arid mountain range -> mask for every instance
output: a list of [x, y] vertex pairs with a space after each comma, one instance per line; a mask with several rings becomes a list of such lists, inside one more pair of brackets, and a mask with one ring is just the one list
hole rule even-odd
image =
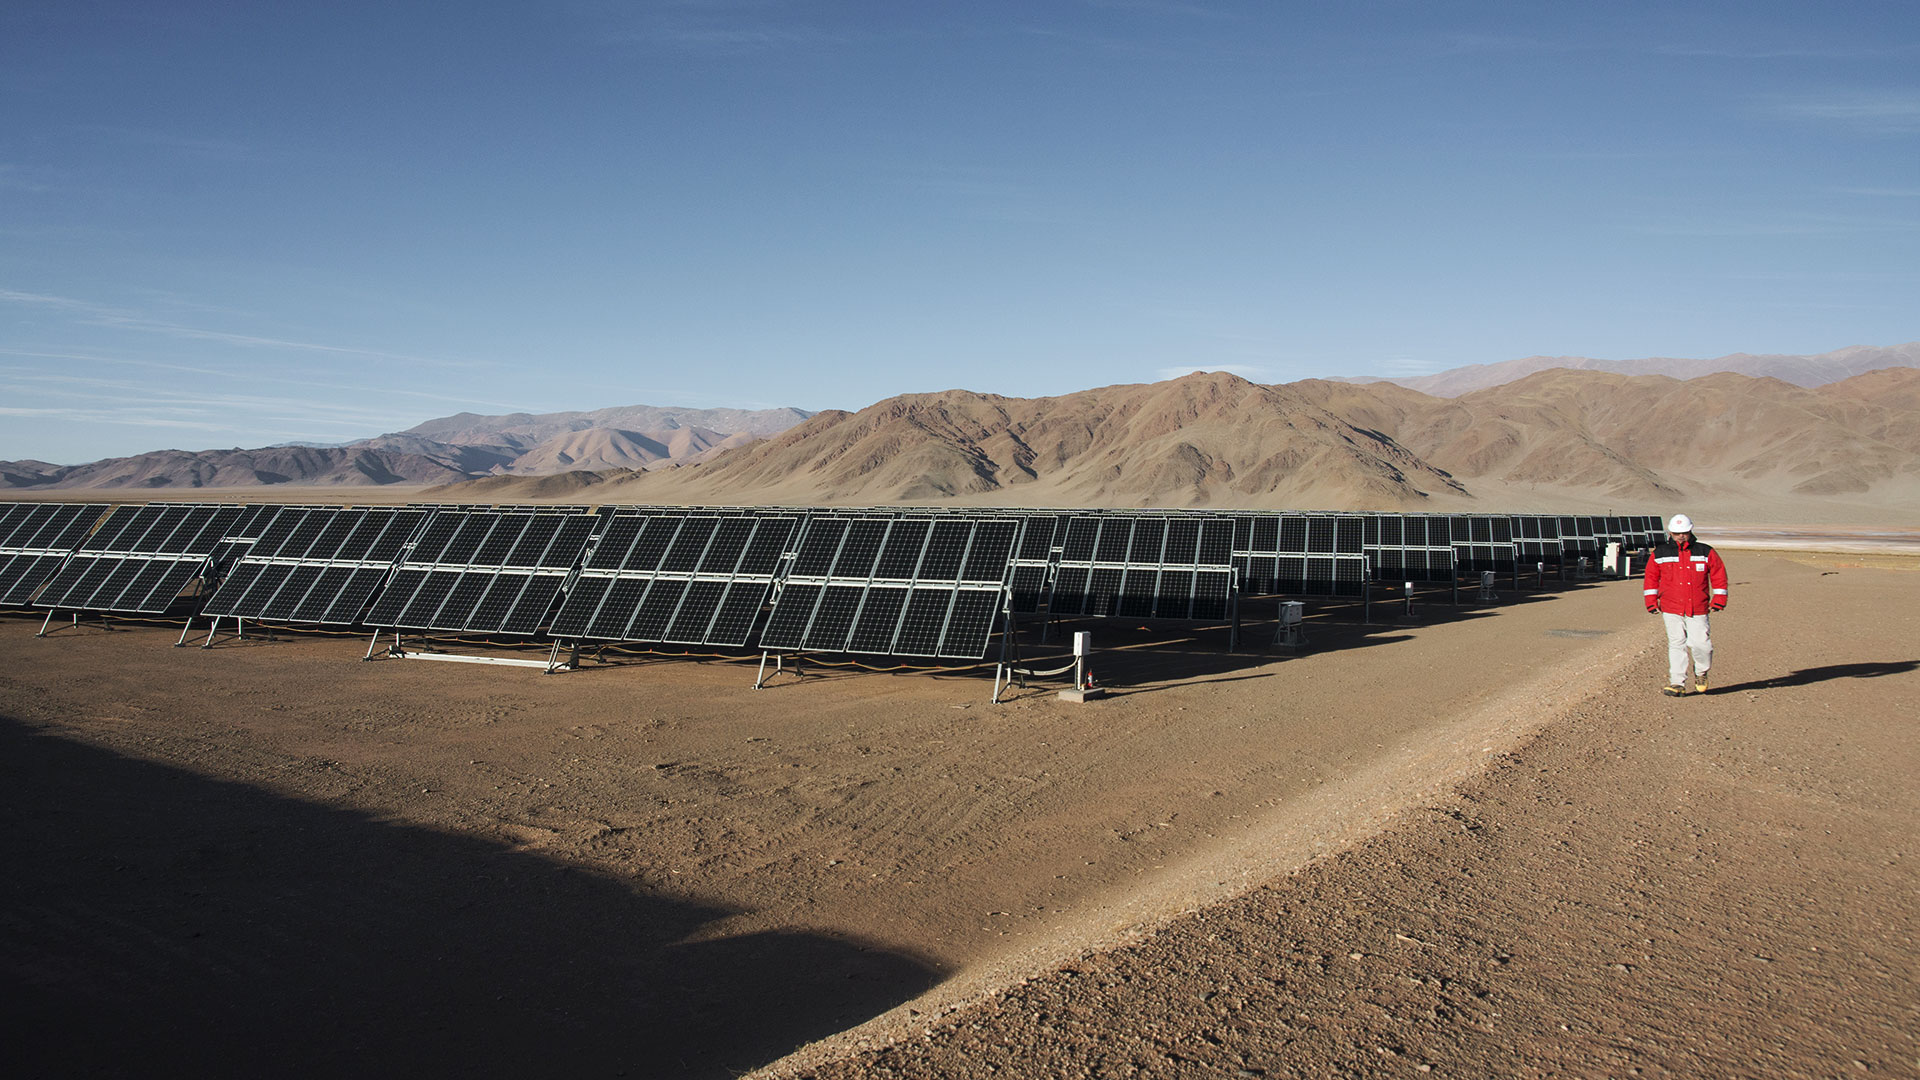
[[1650, 358], [1614, 361], [1588, 358], [1535, 356], [1492, 364], [1470, 365], [1427, 376], [1385, 379], [1357, 379], [1340, 381], [1368, 382], [1389, 381], [1436, 396], [1450, 397], [1507, 383], [1535, 372], [1557, 368], [1602, 371], [1632, 375], [1665, 375], [1686, 380], [1722, 372], [1774, 378], [1802, 387], [1815, 387], [1886, 367], [1920, 367], [1920, 341], [1888, 347], [1854, 346], [1816, 355], [1763, 354], [1733, 354], [1712, 359]]
[[777, 410], [716, 416], [639, 407], [564, 414], [448, 417], [347, 447], [153, 454], [40, 473], [32, 462], [0, 466], [9, 485], [127, 489], [230, 486], [238, 484], [435, 486], [438, 497], [494, 501], [656, 502], [693, 504], [949, 502], [988, 505], [1141, 505], [1463, 510], [1688, 509], [1727, 521], [1909, 523], [1920, 517], [1920, 367], [1894, 366], [1815, 387], [1730, 372], [1691, 379], [1557, 368], [1448, 398], [1385, 382], [1308, 381], [1262, 386], [1225, 373], [1198, 373], [1162, 383], [1110, 386], [1051, 398], [1023, 399], [956, 390], [891, 398], [856, 412]]
[[1226, 373], [1198, 373], [1168, 382], [1108, 387], [1053, 398], [1019, 399], [957, 391], [896, 397], [854, 413], [827, 411], [786, 432], [692, 467], [650, 472], [599, 472], [531, 481], [505, 477], [450, 487], [449, 497], [685, 503], [867, 503], [949, 501], [994, 505], [1144, 505], [1408, 509], [1709, 508], [1724, 519], [1881, 521], [1920, 506], [1920, 368], [1890, 368], [1814, 389], [1730, 373], [1691, 380], [1556, 369], [1448, 400], [1394, 385], [1308, 381], [1268, 387]]
[[0, 487], [72, 489], [176, 489], [288, 484], [302, 486], [439, 485], [490, 475], [543, 475], [585, 469], [645, 469], [698, 462], [717, 453], [783, 431], [813, 414], [798, 409], [740, 410], [682, 410], [641, 405], [580, 412], [487, 416], [465, 413], [431, 420], [406, 430], [340, 446], [281, 446], [252, 450], [162, 451], [74, 466], [59, 466], [37, 461], [0, 462]]

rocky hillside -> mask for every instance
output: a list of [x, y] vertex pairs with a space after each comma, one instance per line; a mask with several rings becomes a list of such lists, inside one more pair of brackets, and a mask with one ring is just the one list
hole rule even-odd
[[1887, 367], [1920, 367], [1920, 341], [1888, 347], [1855, 346], [1815, 355], [1738, 353], [1710, 359], [1658, 357], [1615, 361], [1563, 356], [1535, 356], [1491, 364], [1470, 365], [1427, 376], [1392, 379], [1397, 384], [1438, 396], [1451, 397], [1512, 382], [1531, 374], [1552, 369], [1590, 370], [1629, 375], [1665, 375], [1686, 380], [1723, 372], [1776, 379], [1809, 389]]
[[[785, 433], [688, 468], [598, 474], [570, 495], [594, 501], [706, 503], [864, 503], [953, 501], [995, 504], [1400, 508], [1710, 506], [1738, 520], [1780, 516], [1779, 507], [1799, 503], [1835, 520], [1864, 520], [1920, 505], [1920, 369], [1893, 368], [1810, 390], [1775, 379], [1722, 374], [1689, 380], [1587, 371], [1549, 371], [1449, 400], [1394, 385], [1320, 381], [1264, 387], [1224, 373], [1196, 374], [1163, 383], [1109, 387], [1053, 398], [1019, 399], [957, 391], [892, 398], [855, 413], [824, 412]], [[465, 484], [449, 491], [506, 500], [518, 497], [511, 477], [475, 489]]]
[[105, 489], [181, 489], [291, 484], [300, 486], [441, 485], [495, 475], [543, 476], [582, 470], [641, 470], [696, 462], [790, 428], [812, 414], [799, 410], [684, 410], [631, 406], [584, 412], [490, 416], [462, 413], [341, 447], [284, 446], [250, 450], [164, 451], [62, 467], [38, 461], [0, 462], [0, 488]]

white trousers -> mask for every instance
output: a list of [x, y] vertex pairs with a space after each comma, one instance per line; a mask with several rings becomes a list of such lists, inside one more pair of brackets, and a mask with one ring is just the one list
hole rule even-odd
[[1690, 653], [1696, 678], [1705, 676], [1711, 667], [1712, 649], [1709, 634], [1709, 616], [1705, 614], [1690, 616], [1662, 613], [1668, 640], [1669, 652], [1669, 685], [1684, 684]]

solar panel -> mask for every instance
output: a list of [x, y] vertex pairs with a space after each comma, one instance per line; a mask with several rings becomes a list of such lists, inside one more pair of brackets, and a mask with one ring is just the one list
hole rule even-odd
[[[1061, 614], [1176, 619], [1213, 619], [1223, 617], [1227, 608], [1209, 601], [1196, 605], [1196, 580], [1205, 574], [1224, 582], [1231, 596], [1235, 537], [1251, 540], [1261, 531], [1259, 515], [1182, 514], [1178, 516], [1098, 514], [1073, 516], [1068, 522], [1048, 609]], [[1016, 603], [1021, 603], [1037, 577], [1015, 578]]]
[[38, 591], [57, 573], [108, 508], [104, 503], [50, 503], [16, 502], [0, 504], [0, 606], [27, 605]]
[[1252, 595], [1360, 596], [1363, 592], [1367, 569], [1367, 525], [1361, 515], [1348, 514], [1281, 512], [1255, 519], [1245, 533], [1251, 546], [1233, 551], [1233, 564], [1238, 571], [1240, 590]]
[[[599, 539], [593, 543], [549, 630], [556, 638], [741, 646], [747, 641], [800, 518], [779, 513], [723, 515], [666, 508], [619, 507], [598, 519]], [[830, 549], [816, 542], [814, 558], [831, 561], [837, 542]]]
[[433, 514], [426, 509], [394, 507], [282, 506], [263, 508], [253, 527], [258, 536], [230, 569], [202, 608], [204, 615], [300, 624], [350, 625], [358, 621], [371, 596], [391, 570], [401, 551]]
[[157, 503], [134, 507], [115, 507], [97, 529], [82, 541], [79, 552], [46, 582], [36, 601], [43, 607], [151, 614], [163, 613], [195, 579], [199, 578], [231, 525], [242, 516], [242, 508], [234, 505]]
[[955, 516], [848, 516], [836, 514], [810, 516], [796, 545], [796, 553], [759, 643], [765, 648], [974, 659], [982, 657], [999, 611], [1021, 522], [1013, 519]]
[[392, 585], [377, 600], [365, 620], [371, 626], [476, 633], [533, 634], [545, 623], [600, 519], [575, 508], [441, 508], [427, 521], [411, 551], [403, 555]]

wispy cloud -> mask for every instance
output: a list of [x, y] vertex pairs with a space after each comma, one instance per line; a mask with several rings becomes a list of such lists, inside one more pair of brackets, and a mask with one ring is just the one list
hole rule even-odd
[[279, 338], [185, 325], [155, 318], [143, 313], [78, 299], [0, 288], [0, 302], [58, 311], [90, 324], [191, 340], [219, 343], [241, 348], [304, 352], [421, 364], [445, 368], [469, 368], [487, 366], [470, 361], [428, 357], [363, 347]]
[[1862, 134], [1886, 136], [1920, 134], [1920, 92], [1906, 89], [1839, 94], [1775, 102], [1771, 107], [1777, 115], [1794, 120], [1831, 125]]
[[788, 5], [760, 0], [665, 0], [618, 11], [616, 24], [604, 33], [604, 40], [612, 44], [641, 44], [685, 53], [732, 56], [842, 45], [870, 37], [869, 32], [844, 28], [830, 29], [800, 19]]
[[1920, 220], [1832, 216], [1792, 218], [1760, 221], [1697, 221], [1639, 222], [1623, 226], [1626, 231], [1653, 236], [1731, 238], [1750, 237], [1838, 237], [1920, 231]]

